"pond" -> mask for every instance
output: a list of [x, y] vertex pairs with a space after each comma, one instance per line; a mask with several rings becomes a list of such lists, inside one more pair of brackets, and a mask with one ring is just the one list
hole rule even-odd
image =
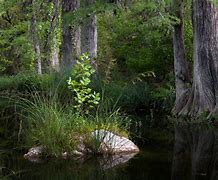
[[88, 158], [85, 160], [75, 160], [53, 159], [43, 160], [45, 161], [31, 162], [24, 159], [22, 155], [15, 152], [1, 151], [0, 156], [0, 176], [4, 177], [4, 179], [18, 179], [27, 180], [31, 179], [36, 180], [52, 180], [59, 179], [63, 180], [72, 179], [78, 180], [82, 179], [95, 180], [112, 180], [119, 180], [126, 180], [130, 179], [141, 180], [169, 180], [171, 176], [172, 156], [172, 152], [161, 149], [153, 148], [150, 147], [143, 150], [138, 154], [128, 161], [123, 163], [117, 164], [112, 167], [110, 165], [110, 161], [101, 157], [92, 158]]
[[144, 145], [141, 150], [137, 155], [124, 156], [116, 156], [108, 158], [98, 157], [91, 157], [76, 159], [49, 159], [39, 160], [32, 162], [24, 159], [23, 154], [16, 151], [6, 150], [0, 150], [0, 179], [8, 179], [27, 180], [31, 179], [36, 180], [54, 180], [58, 179], [63, 180], [67, 179], [78, 180], [137, 180], [208, 180], [218, 180], [218, 129], [215, 125], [201, 124], [190, 124], [182, 123], [175, 126], [174, 143], [163, 146], [157, 143]]

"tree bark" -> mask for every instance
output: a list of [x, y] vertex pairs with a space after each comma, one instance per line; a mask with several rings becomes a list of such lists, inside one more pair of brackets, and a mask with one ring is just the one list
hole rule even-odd
[[42, 70], [41, 55], [40, 45], [38, 35], [37, 28], [37, 24], [35, 8], [35, 0], [32, 0], [32, 8], [33, 8], [32, 12], [31, 27], [30, 26], [31, 30], [31, 33], [33, 45], [35, 53], [35, 64], [36, 70], [38, 74], [42, 74]]
[[172, 111], [176, 114], [179, 112], [187, 101], [188, 94], [188, 90], [187, 83], [188, 83], [190, 79], [189, 77], [188, 68], [186, 60], [186, 56], [184, 38], [184, 0], [173, 0], [173, 13], [180, 21], [178, 24], [174, 25], [173, 39], [174, 57], [174, 65], [175, 77], [176, 97], [175, 105]]
[[[96, 61], [95, 63], [95, 59], [97, 56], [97, 16], [94, 14], [90, 14], [92, 15], [88, 15], [87, 19], [85, 21], [82, 26], [82, 31], [81, 48], [81, 52], [84, 53], [88, 53], [92, 59], [92, 61], [93, 67], [97, 68]], [[89, 8], [94, 2], [94, 0], [85, 0], [85, 7]]]
[[[65, 69], [73, 66], [75, 63], [76, 58], [80, 55], [80, 27], [78, 26], [73, 26], [71, 23], [70, 25], [68, 24], [67, 23], [63, 17], [62, 32], [62, 69]], [[62, 15], [64, 18], [64, 15], [71, 12], [72, 13], [73, 12], [80, 7], [80, 1], [78, 0], [63, 0], [62, 11]]]
[[97, 19], [96, 15], [92, 15], [92, 16], [88, 18], [87, 23], [84, 24], [82, 28], [82, 36], [83, 34], [82, 43], [82, 53], [89, 53], [89, 54], [91, 58], [95, 58], [97, 55], [97, 23]]
[[207, 0], [193, 0], [192, 7], [194, 42], [194, 61], [193, 82], [192, 89], [187, 102], [179, 114], [186, 115], [194, 116], [198, 116], [204, 112], [208, 112], [209, 116], [213, 114], [217, 114], [218, 94], [218, 84], [217, 80], [218, 72], [218, 30], [218, 12], [214, 2], [213, 1]]
[[60, 4], [59, 0], [53, 0], [54, 10], [53, 17], [52, 15], [50, 28], [51, 38], [51, 55], [50, 60], [52, 69], [59, 71], [59, 55], [58, 38], [58, 34], [57, 36], [59, 25], [59, 17], [60, 13], [59, 8], [60, 10]]

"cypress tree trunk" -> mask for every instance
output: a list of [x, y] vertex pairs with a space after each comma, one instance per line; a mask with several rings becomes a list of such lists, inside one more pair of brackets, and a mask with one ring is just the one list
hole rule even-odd
[[93, 58], [97, 56], [97, 25], [97, 19], [96, 15], [92, 15], [92, 16], [88, 18], [87, 23], [84, 24], [82, 28], [82, 36], [83, 34], [82, 43], [82, 53], [86, 53], [85, 52], [89, 53], [90, 57]]
[[204, 112], [208, 112], [209, 115], [217, 113], [218, 95], [218, 84], [217, 80], [218, 72], [218, 35], [217, 31], [218, 27], [218, 12], [216, 7], [214, 1], [208, 0], [193, 0], [192, 8], [193, 16], [194, 45], [194, 63], [193, 82], [192, 89], [190, 95], [186, 104], [180, 112], [182, 114], [193, 116], [197, 116]]
[[38, 74], [42, 74], [42, 70], [41, 55], [40, 45], [38, 36], [37, 27], [36, 15], [35, 8], [35, 0], [32, 0], [32, 8], [33, 8], [32, 12], [31, 27], [30, 26], [31, 30], [31, 33], [33, 45], [35, 53], [35, 67]]
[[50, 62], [51, 60], [51, 65], [52, 69], [57, 70], [55, 71], [59, 71], [59, 51], [56, 37], [54, 37], [53, 41], [53, 45], [51, 53], [51, 58]]
[[174, 58], [174, 64], [175, 78], [176, 94], [176, 98], [175, 105], [173, 109], [173, 113], [178, 113], [182, 108], [187, 101], [188, 93], [187, 83], [189, 82], [189, 76], [186, 59], [185, 45], [184, 42], [184, 22], [183, 24], [184, 18], [184, 0], [173, 0], [173, 13], [180, 21], [178, 25], [177, 23], [174, 27], [173, 38]]
[[[80, 27], [71, 25], [66, 23], [65, 19], [63, 18], [62, 31], [62, 69], [65, 69], [70, 67], [74, 64], [75, 64], [76, 57], [80, 55]], [[80, 5], [80, 1], [78, 0], [63, 0], [62, 11], [63, 17], [64, 17], [64, 15], [70, 12], [74, 12]]]
[[[92, 62], [94, 67], [97, 68], [97, 66], [94, 60], [94, 58], [98, 57], [97, 56], [97, 16], [94, 14], [90, 14], [92, 15], [89, 15], [83, 24], [82, 28], [81, 51], [83, 53], [89, 53], [90, 56], [93, 60]], [[85, 0], [85, 7], [89, 8], [94, 2], [94, 0]]]
[[59, 52], [58, 41], [58, 37], [57, 33], [59, 28], [59, 14], [60, 4], [59, 0], [53, 0], [54, 9], [54, 13], [51, 19], [50, 34], [51, 32], [51, 55], [50, 60], [52, 69], [56, 70], [57, 72], [59, 69]]

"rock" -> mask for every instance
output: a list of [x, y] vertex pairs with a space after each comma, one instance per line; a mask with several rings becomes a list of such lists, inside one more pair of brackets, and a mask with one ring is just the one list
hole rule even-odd
[[85, 154], [83, 152], [76, 150], [75, 150], [71, 153], [75, 156], [84, 156]]
[[104, 130], [97, 130], [93, 132], [92, 135], [100, 144], [98, 148], [98, 152], [104, 154], [122, 154], [135, 153], [139, 152], [139, 148], [130, 140], [127, 138], [116, 135], [114, 133]]
[[67, 159], [69, 157], [69, 153], [67, 152], [65, 152], [61, 154], [61, 156], [63, 159]]
[[27, 154], [24, 155], [24, 158], [29, 159], [36, 159], [40, 157], [43, 153], [44, 149], [43, 146], [36, 146], [31, 148], [30, 148]]
[[81, 154], [86, 154], [87, 148], [84, 143], [83, 141], [80, 141], [78, 145], [77, 146], [76, 151], [83, 153]]
[[90, 149], [86, 146], [84, 142], [85, 142], [85, 137], [81, 136], [78, 136], [77, 138], [78, 144], [74, 151], [71, 153], [75, 156], [83, 156], [87, 154], [90, 154]]

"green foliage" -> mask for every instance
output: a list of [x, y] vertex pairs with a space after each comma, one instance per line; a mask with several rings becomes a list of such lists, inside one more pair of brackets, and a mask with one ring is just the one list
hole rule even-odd
[[[151, 109], [158, 111], [164, 114], [170, 113], [173, 106], [174, 101], [175, 97], [175, 90], [173, 86], [172, 87], [173, 81], [172, 74], [169, 76], [167, 76], [166, 82], [160, 82], [163, 84], [157, 83], [152, 83], [149, 81], [149, 77], [141, 77], [139, 73], [139, 77], [134, 77], [131, 81], [127, 82], [115, 80], [105, 84], [104, 80], [100, 80], [93, 82], [92, 87], [98, 91], [102, 91], [103, 101], [106, 96], [112, 103], [108, 103], [108, 108], [112, 110], [119, 108], [124, 112], [126, 112], [129, 114], [142, 113], [149, 114]], [[137, 79], [140, 78], [140, 80]]]
[[34, 73], [30, 72], [25, 72], [27, 73], [22, 73], [18, 74], [15, 76], [4, 76], [0, 77], [0, 89], [2, 92], [5, 91], [13, 91], [19, 93], [25, 93], [26, 91], [30, 91], [35, 92], [33, 91], [38, 91], [38, 92], [47, 90], [49, 92], [51, 89], [53, 83], [53, 86], [58, 86], [58, 83], [54, 82], [58, 79], [57, 78], [55, 75], [56, 74], [45, 74], [42, 76], [40, 76]]
[[13, 78], [5, 76], [1, 76], [3, 77], [0, 77], [0, 90], [2, 91], [6, 90], [13, 89], [14, 85], [15, 82]]
[[113, 12], [100, 15], [98, 20], [99, 34], [99, 60], [101, 64], [109, 62], [110, 59], [115, 59], [118, 66], [118, 70], [126, 74], [139, 73], [143, 73], [147, 71], [154, 71], [158, 78], [162, 78], [169, 70], [169, 67], [172, 63], [173, 56], [171, 34], [171, 19], [173, 19], [166, 10], [167, 5], [162, 1], [158, 2], [148, 1], [136, 1], [127, 8], [116, 10], [116, 14]]
[[25, 16], [21, 13], [26, 10], [24, 10], [21, 2], [14, 0], [9, 2], [4, 0], [1, 7], [4, 7], [4, 9], [0, 10], [1, 15], [0, 18], [0, 28], [1, 26], [0, 35], [0, 73], [4, 72], [10, 74], [18, 73], [21, 70], [28, 70], [32, 69], [33, 65], [33, 61], [34, 55], [32, 46], [29, 40], [28, 27], [29, 23], [27, 20], [27, 16]]
[[95, 71], [91, 64], [91, 60], [87, 54], [83, 54], [76, 62], [71, 72], [71, 76], [68, 81], [68, 88], [75, 94], [74, 98], [75, 102], [74, 108], [79, 111], [85, 111], [85, 113], [88, 113], [90, 108], [92, 108], [98, 104], [100, 99], [100, 94], [94, 91], [88, 86], [91, 82], [91, 77], [94, 73]]
[[31, 36], [31, 19], [34, 11], [35, 12], [37, 24], [36, 31], [39, 40], [42, 62], [45, 70], [49, 69], [48, 65], [50, 61], [50, 56], [52, 49], [54, 45], [53, 38], [57, 38], [57, 44], [56, 48], [58, 49], [60, 44], [60, 32], [59, 17], [55, 18], [55, 21], [57, 21], [54, 26], [54, 31], [51, 27], [54, 12], [53, 14], [54, 8], [52, 2], [47, 2], [39, 0], [35, 1], [34, 5], [31, 5], [31, 1], [27, 1], [9, 0], [11, 1], [2, 0], [0, 3], [0, 53], [0, 74], [15, 74], [26, 71], [35, 71], [34, 63], [35, 53], [33, 48], [33, 44]]

